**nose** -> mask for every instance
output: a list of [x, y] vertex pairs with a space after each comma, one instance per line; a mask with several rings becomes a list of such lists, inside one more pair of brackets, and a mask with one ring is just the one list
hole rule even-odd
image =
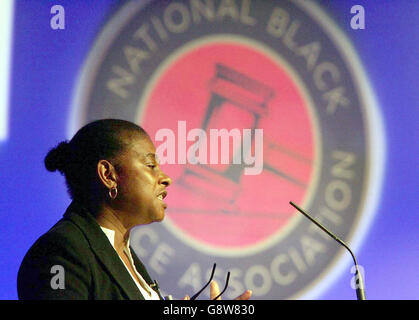
[[161, 177], [159, 182], [167, 187], [172, 184], [172, 179], [166, 174], [162, 171], [161, 172]]

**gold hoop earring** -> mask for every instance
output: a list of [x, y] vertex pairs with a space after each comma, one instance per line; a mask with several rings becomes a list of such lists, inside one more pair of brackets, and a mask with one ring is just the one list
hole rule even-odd
[[109, 191], [109, 196], [111, 199], [115, 199], [116, 198], [118, 194], [118, 190], [117, 187], [112, 187]]

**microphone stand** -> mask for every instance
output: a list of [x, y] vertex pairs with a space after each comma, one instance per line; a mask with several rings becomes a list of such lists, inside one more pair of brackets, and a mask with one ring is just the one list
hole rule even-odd
[[296, 209], [310, 220], [326, 233], [336, 241], [346, 248], [350, 253], [354, 261], [356, 272], [355, 277], [356, 275], [358, 280], [356, 283], [356, 291], [357, 299], [360, 300], [366, 300], [364, 283], [362, 277], [362, 276], [359, 270], [357, 262], [354, 254], [347, 244], [345, 243], [331, 232], [325, 227], [317, 221], [291, 201], [289, 203]]

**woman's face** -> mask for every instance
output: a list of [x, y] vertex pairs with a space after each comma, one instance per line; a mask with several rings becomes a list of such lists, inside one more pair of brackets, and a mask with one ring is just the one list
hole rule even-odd
[[117, 202], [118, 209], [124, 212], [127, 223], [132, 226], [154, 222], [163, 220], [167, 205], [163, 200], [167, 194], [166, 188], [171, 184], [171, 179], [160, 169], [155, 152], [155, 148], [151, 140], [147, 137], [141, 137], [137, 135], [128, 139], [131, 140], [119, 159], [119, 168], [117, 176], [118, 191]]

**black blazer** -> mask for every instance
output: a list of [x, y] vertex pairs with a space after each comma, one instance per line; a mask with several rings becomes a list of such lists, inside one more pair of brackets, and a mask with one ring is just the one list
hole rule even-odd
[[[116, 252], [92, 215], [81, 205], [73, 201], [62, 218], [47, 232], [38, 239], [26, 254], [19, 269], [17, 283], [19, 299], [29, 299], [33, 300], [44, 299], [71, 299], [128, 300], [144, 299], [137, 286]], [[65, 283], [65, 289], [52, 289], [50, 280], [55, 276], [55, 272], [51, 273], [51, 269], [55, 264], [64, 267]], [[134, 262], [137, 270], [148, 284], [152, 284], [152, 280], [144, 266], [131, 248]]]

